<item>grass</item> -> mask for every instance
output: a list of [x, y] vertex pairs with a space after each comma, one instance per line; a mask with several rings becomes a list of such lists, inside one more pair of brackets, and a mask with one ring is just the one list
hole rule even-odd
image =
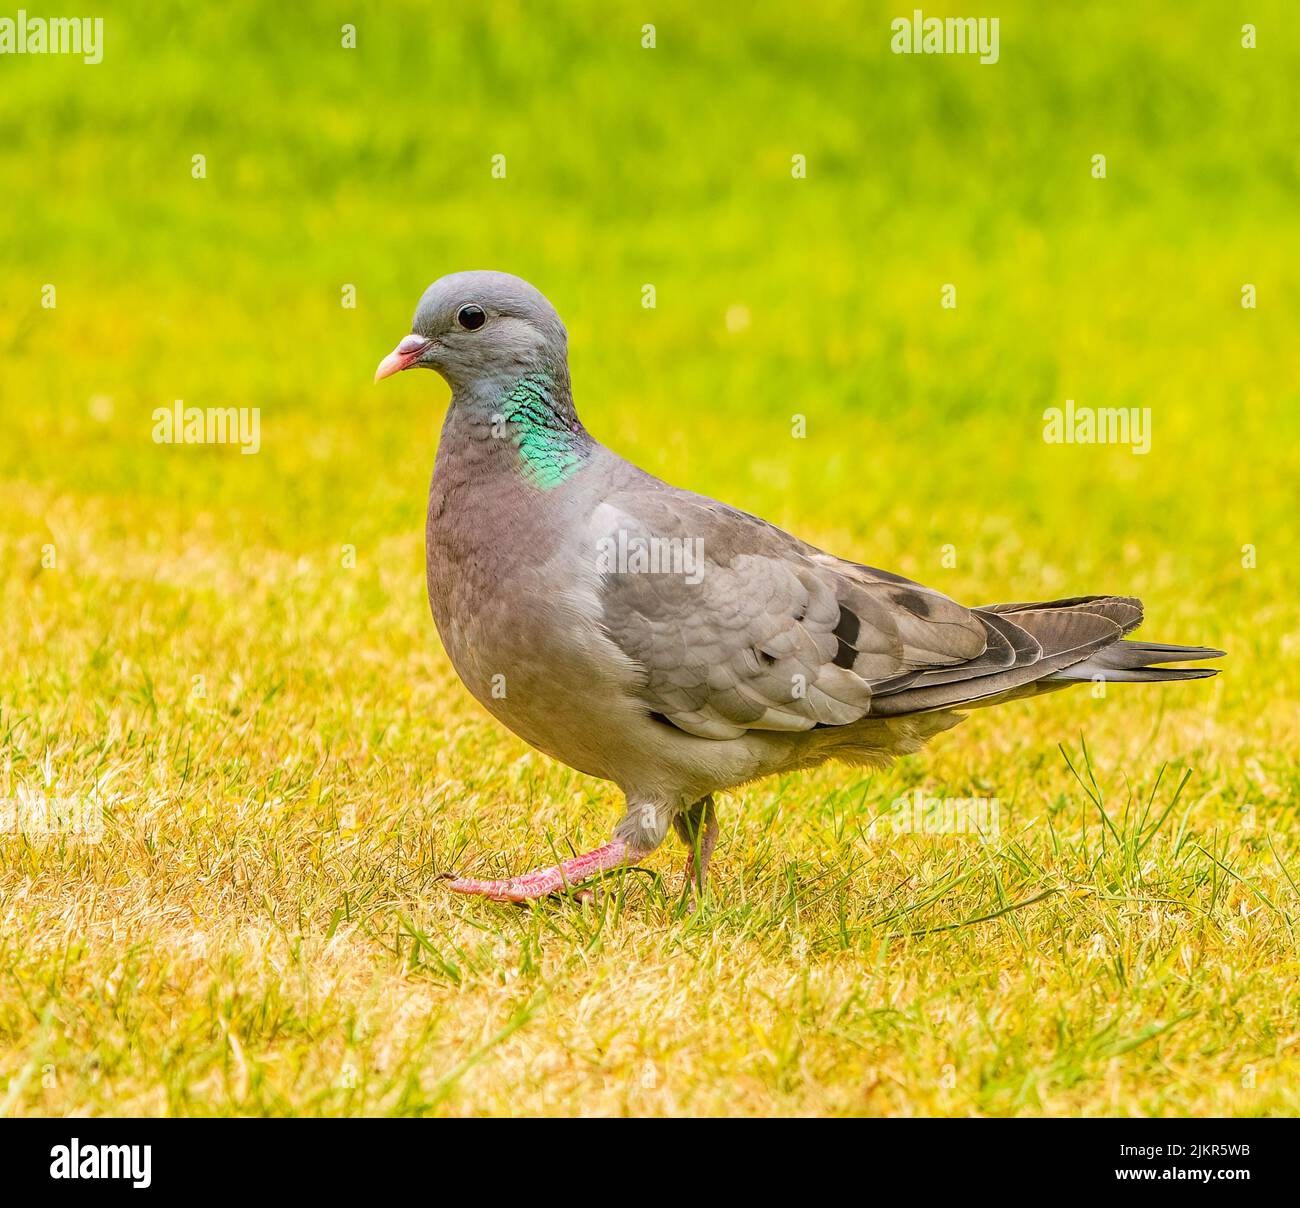
[[[107, 4], [104, 63], [5, 59], [0, 172], [10, 204], [0, 247], [0, 799], [37, 793], [103, 802], [103, 837], [0, 834], [0, 1111], [9, 1114], [1294, 1114], [1299, 1108], [1299, 629], [1294, 590], [1300, 387], [1295, 371], [1300, 37], [1286, 4], [1003, 6], [1000, 63], [889, 54], [890, 7], [760, 5], [730, 20], [669, 0], [651, 12], [594, 4], [320, 5], [295, 16], [247, 3], [209, 12]], [[653, 472], [757, 512], [832, 550], [917, 577], [968, 603], [1120, 590], [1144, 597], [1149, 638], [1226, 647], [1227, 675], [1206, 683], [1072, 692], [982, 713], [882, 774], [831, 767], [727, 796], [711, 895], [688, 916], [672, 842], [589, 906], [562, 899], [528, 910], [449, 898], [438, 872], [518, 870], [603, 840], [620, 809], [614, 790], [538, 756], [488, 718], [458, 685], [433, 631], [423, 593], [423, 501], [446, 390], [428, 374], [368, 385], [430, 279], [469, 266], [508, 268], [540, 284], [569, 322], [577, 402], [596, 434]], [[870, 833], [896, 797], [916, 791], [999, 799], [997, 839]], [[1041, 413], [1070, 397], [1081, 405], [1151, 407], [1152, 451], [1044, 444]], [[186, 404], [260, 407], [262, 452], [152, 443], [152, 409]], [[1239, 47], [1243, 21], [1258, 24], [1258, 49]]]

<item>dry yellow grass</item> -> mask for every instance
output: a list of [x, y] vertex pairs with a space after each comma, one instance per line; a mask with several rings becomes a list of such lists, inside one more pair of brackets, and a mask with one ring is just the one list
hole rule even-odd
[[[1294, 1004], [1296, 838], [1286, 762], [1260, 759], [1254, 724], [1223, 725], [1233, 680], [1169, 690], [1159, 701], [1116, 687], [1100, 702], [1084, 693], [976, 716], [925, 754], [869, 781], [842, 769], [756, 786], [723, 804], [724, 836], [711, 898], [691, 917], [681, 911], [679, 853], [665, 850], [593, 906], [560, 901], [527, 910], [450, 898], [434, 875], [504, 851], [514, 870], [602, 836], [616, 810], [612, 793], [533, 754], [476, 712], [437, 649], [418, 596], [419, 538], [394, 538], [345, 571], [333, 549], [296, 558], [184, 526], [165, 508], [138, 526], [118, 505], [6, 488], [5, 511], [61, 533], [58, 571], [39, 571], [35, 536], [9, 552], [26, 577], [5, 587], [5, 611], [31, 635], [7, 651], [4, 794], [43, 786], [52, 797], [96, 785], [105, 810], [101, 840], [4, 837], [0, 1012], [9, 1113], [1244, 1113], [1295, 1111], [1299, 1027]], [[892, 798], [917, 784], [1004, 799], [1000, 840], [867, 835]], [[1086, 724], [1113, 833], [1046, 736]], [[1259, 723], [1281, 751], [1296, 738], [1296, 709], [1281, 704]], [[1196, 770], [1164, 821], [1186, 759]]]

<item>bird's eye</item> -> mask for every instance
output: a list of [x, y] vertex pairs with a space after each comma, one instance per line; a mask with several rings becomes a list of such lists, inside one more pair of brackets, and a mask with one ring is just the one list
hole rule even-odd
[[468, 304], [461, 307], [458, 311], [456, 317], [458, 323], [462, 328], [472, 331], [482, 327], [486, 320], [485, 311], [480, 306], [473, 304]]

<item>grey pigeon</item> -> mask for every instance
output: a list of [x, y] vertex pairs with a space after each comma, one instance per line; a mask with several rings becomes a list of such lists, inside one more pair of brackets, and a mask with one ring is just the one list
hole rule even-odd
[[502, 880], [450, 879], [452, 891], [520, 902], [561, 890], [653, 852], [672, 826], [688, 846], [687, 883], [702, 885], [718, 831], [712, 795], [761, 777], [836, 760], [879, 767], [962, 720], [963, 711], [1088, 681], [1155, 682], [1209, 677], [1212, 669], [1159, 666], [1221, 656], [1221, 650], [1123, 640], [1144, 617], [1137, 598], [1105, 595], [969, 608], [904, 577], [831, 555], [748, 513], [660, 481], [601, 445], [582, 427], [572, 400], [565, 328], [553, 307], [533, 285], [504, 272], [472, 271], [445, 276], [423, 293], [410, 334], [379, 364], [375, 381], [414, 366], [436, 369], [452, 388], [430, 488], [426, 535], [428, 597], [438, 631], [460, 679], [491, 714], [534, 747], [584, 773], [614, 782], [626, 796], [626, 811], [605, 846], [552, 867]]

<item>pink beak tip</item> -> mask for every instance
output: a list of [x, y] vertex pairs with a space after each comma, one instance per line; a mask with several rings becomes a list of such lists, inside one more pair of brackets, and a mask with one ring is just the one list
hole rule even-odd
[[430, 341], [420, 336], [413, 334], [403, 338], [396, 348], [379, 363], [373, 379], [376, 384], [383, 379], [406, 369], [416, 362], [429, 347]]

